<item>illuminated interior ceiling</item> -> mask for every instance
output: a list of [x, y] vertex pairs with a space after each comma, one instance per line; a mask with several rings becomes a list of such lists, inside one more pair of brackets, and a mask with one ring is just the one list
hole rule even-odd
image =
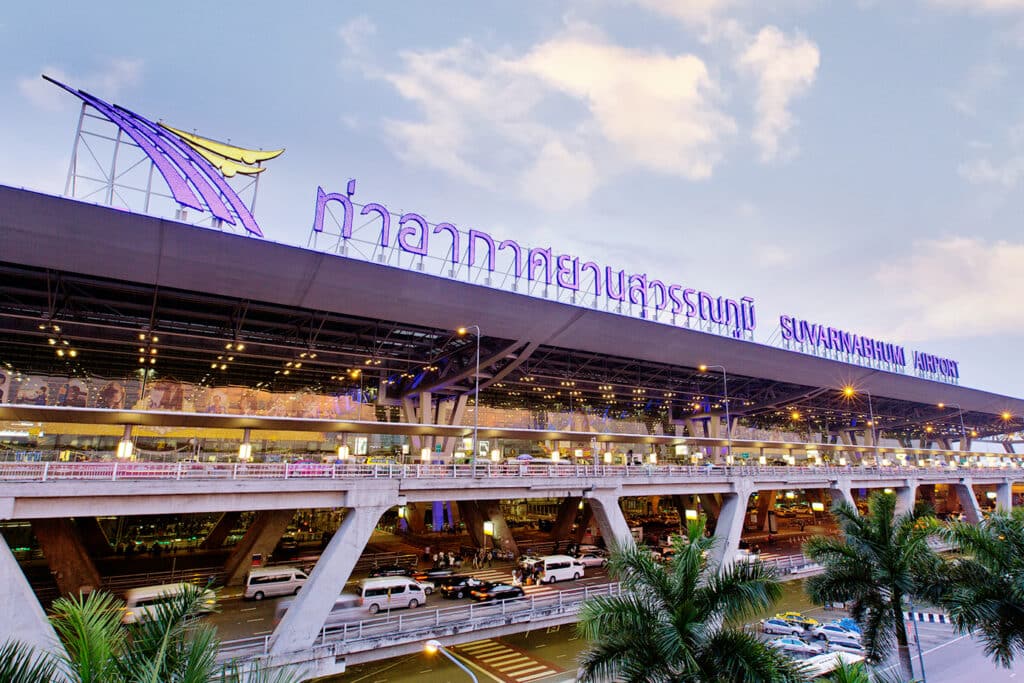
[[[427, 390], [443, 397], [473, 390], [477, 339], [447, 330], [335, 314], [0, 263], [0, 362], [15, 372], [56, 376], [93, 376], [107, 379], [132, 377], [142, 364], [160, 377], [210, 386], [246, 386], [278, 391], [309, 390], [322, 393], [358, 390], [379, 403], [397, 405], [401, 396]], [[486, 336], [481, 339], [481, 402], [485, 405], [545, 411], [587, 410], [640, 419], [651, 426], [725, 411], [721, 372], [640, 361], [623, 356], [589, 353]], [[864, 395], [844, 396], [841, 391], [728, 374], [730, 412], [751, 426], [805, 433], [835, 433], [845, 428], [864, 429], [870, 414]], [[873, 396], [872, 407], [878, 429], [892, 436], [957, 439], [960, 434], [960, 413], [956, 409]], [[998, 415], [969, 411], [962, 415], [966, 429], [982, 436], [1007, 432], [1007, 422]], [[58, 356], [58, 348], [76, 351]]]

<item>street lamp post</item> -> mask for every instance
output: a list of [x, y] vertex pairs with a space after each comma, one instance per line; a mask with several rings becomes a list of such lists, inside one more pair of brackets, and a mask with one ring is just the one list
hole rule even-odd
[[473, 453], [471, 461], [474, 476], [476, 472], [476, 463], [479, 450], [478, 432], [479, 424], [479, 386], [480, 364], [480, 345], [481, 331], [479, 325], [470, 325], [468, 326], [460, 327], [457, 331], [460, 336], [464, 336], [471, 329], [475, 330], [476, 344], [476, 358], [474, 392], [474, 420], [473, 443]]
[[961, 428], [961, 439], [960, 450], [966, 450], [966, 446], [967, 440], [966, 431], [963, 419], [963, 408], [957, 403], [939, 403], [938, 408], [942, 409], [947, 406], [954, 407], [958, 410], [958, 415]]
[[433, 654], [439, 652], [466, 673], [474, 683], [479, 683], [475, 674], [457, 658], [453, 655], [436, 639], [432, 639], [427, 641], [424, 646], [425, 651], [429, 654]]
[[731, 460], [732, 455], [731, 450], [731, 423], [729, 407], [729, 402], [727, 382], [727, 376], [726, 367], [719, 365], [701, 365], [699, 368], [701, 372], [705, 372], [710, 369], [721, 369], [723, 376], [723, 391], [724, 397], [725, 415], [727, 423], [727, 457]]

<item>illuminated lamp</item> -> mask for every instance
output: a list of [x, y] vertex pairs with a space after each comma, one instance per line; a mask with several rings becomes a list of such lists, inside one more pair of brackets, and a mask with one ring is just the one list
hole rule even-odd
[[691, 509], [685, 509], [685, 518], [690, 521], [698, 519], [698, 514], [697, 510]]
[[657, 453], [653, 452], [651, 452], [648, 457], [650, 464], [657, 464]]
[[501, 451], [496, 448], [491, 450], [490, 456], [492, 461], [497, 462], [499, 461], [501, 456]]
[[986, 492], [986, 497], [990, 500], [995, 500], [997, 497], [997, 493], [994, 491], [990, 491]]
[[338, 458], [343, 460], [348, 458], [350, 454], [349, 446], [345, 445], [338, 446], [337, 452]]
[[251, 444], [246, 442], [239, 445], [238, 456], [239, 460], [247, 461], [251, 459], [252, 455], [252, 448]]
[[431, 450], [428, 448], [422, 448], [420, 454], [422, 463], [429, 463], [431, 459]]
[[605, 464], [611, 464], [613, 459], [613, 454], [609, 451], [604, 454], [604, 460]]
[[811, 508], [813, 512], [824, 512], [824, 504], [821, 502], [811, 502]]
[[578, 459], [580, 459], [584, 457], [584, 450], [579, 448], [578, 448], [574, 450], [574, 457]]
[[687, 444], [679, 444], [675, 446], [675, 455], [680, 456], [685, 456], [689, 454], [689, 448]]
[[840, 456], [839, 459], [839, 465], [842, 466], [846, 466], [847, 464], [847, 460], [845, 456]]
[[767, 464], [767, 460], [766, 456], [762, 455], [761, 455], [758, 460], [760, 465], [765, 465]]
[[125, 437], [124, 439], [120, 440], [118, 444], [116, 454], [117, 458], [124, 460], [131, 459], [133, 452], [133, 444], [131, 440]]
[[558, 450], [553, 450], [551, 453], [551, 460], [554, 462], [558, 462], [560, 458], [560, 454]]

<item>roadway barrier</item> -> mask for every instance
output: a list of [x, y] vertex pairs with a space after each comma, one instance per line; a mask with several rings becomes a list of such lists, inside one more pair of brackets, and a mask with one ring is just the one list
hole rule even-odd
[[0, 481], [110, 480], [115, 481], [215, 479], [225, 480], [294, 479], [374, 479], [525, 478], [648, 477], [693, 479], [744, 476], [792, 478], [795, 474], [814, 478], [852, 476], [884, 479], [940, 472], [947, 474], [959, 473], [977, 479], [1005, 479], [1008, 471], [1018, 471], [1016, 467], [990, 467], [954, 470], [921, 467], [807, 466], [729, 466], [558, 464], [510, 464], [446, 465], [275, 463], [206, 463], [184, 462], [173, 463], [100, 461], [67, 463], [62, 462], [0, 463]]

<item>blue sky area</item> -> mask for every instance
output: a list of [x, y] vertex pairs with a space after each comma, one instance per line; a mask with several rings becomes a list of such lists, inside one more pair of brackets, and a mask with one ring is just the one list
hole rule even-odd
[[0, 13], [0, 183], [62, 193], [79, 109], [74, 99], [39, 78], [44, 72], [140, 113], [207, 136], [253, 147], [286, 147], [262, 179], [257, 216], [269, 240], [306, 244], [317, 185], [339, 192], [350, 177], [359, 178], [359, 199], [539, 245], [730, 296], [752, 295], [757, 302], [760, 342], [772, 339], [783, 312], [960, 360], [962, 384], [1024, 396], [1020, 351], [1024, 343], [1024, 245], [1020, 186], [1024, 178], [1024, 0], [910, 0], [882, 1], [582, 0], [525, 2], [351, 2], [12, 3]]

